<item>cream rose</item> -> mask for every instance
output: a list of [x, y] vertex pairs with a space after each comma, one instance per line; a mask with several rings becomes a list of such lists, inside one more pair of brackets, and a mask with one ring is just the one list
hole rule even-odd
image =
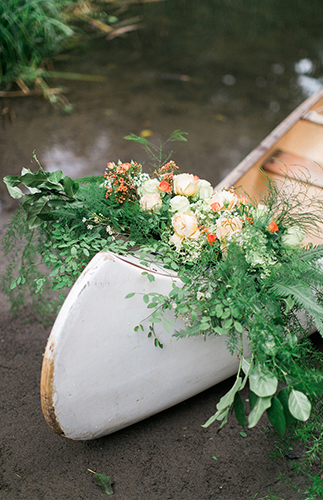
[[211, 184], [207, 181], [203, 179], [201, 179], [199, 189], [197, 193], [198, 199], [203, 200], [207, 200], [211, 198], [213, 192], [213, 188]]
[[225, 209], [230, 210], [236, 205], [238, 201], [238, 197], [233, 193], [229, 191], [223, 190], [219, 191], [218, 191], [210, 198], [212, 199], [208, 200], [208, 204], [212, 207], [215, 212], [217, 212]]
[[159, 183], [158, 179], [148, 179], [138, 188], [138, 192], [141, 197], [142, 197], [148, 194], [152, 194], [157, 193], [159, 192], [157, 187], [159, 184]]
[[170, 238], [169, 242], [175, 244], [178, 249], [181, 246], [182, 242], [185, 238], [194, 239], [198, 239], [200, 235], [200, 232], [198, 228], [198, 222], [196, 216], [193, 214], [187, 214], [179, 212], [173, 216], [172, 220], [172, 224], [174, 231], [174, 235]]
[[233, 233], [240, 232], [243, 226], [242, 222], [239, 217], [228, 218], [226, 217], [221, 217], [217, 220], [217, 224], [216, 235], [220, 242], [225, 244], [230, 237], [231, 237]]
[[305, 233], [304, 232], [300, 227], [296, 226], [287, 229], [287, 230], [283, 235], [281, 238], [282, 244], [296, 248], [300, 246], [300, 244], [304, 241], [305, 237]]
[[188, 199], [187, 198], [183, 196], [178, 195], [171, 199], [170, 204], [170, 210], [173, 212], [182, 212], [184, 213], [189, 211], [190, 209], [190, 204]]
[[180, 174], [175, 176], [174, 177], [174, 190], [175, 194], [183, 196], [194, 196], [199, 189], [200, 184], [200, 180], [195, 177], [191, 174]]
[[153, 193], [151, 194], [145, 194], [140, 200], [140, 204], [142, 209], [146, 210], [150, 210], [152, 211], [160, 209], [162, 206], [162, 201], [161, 197], [159, 193]]

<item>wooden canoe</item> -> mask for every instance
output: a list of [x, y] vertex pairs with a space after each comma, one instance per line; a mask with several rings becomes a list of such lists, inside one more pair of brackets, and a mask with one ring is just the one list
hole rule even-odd
[[[224, 188], [243, 186], [248, 193], [258, 199], [266, 191], [266, 175], [274, 180], [279, 184], [284, 183], [285, 189], [302, 190], [302, 184], [308, 185], [308, 196], [323, 199], [322, 189], [323, 185], [323, 88], [304, 102], [279, 125], [229, 174], [216, 186], [215, 191]], [[323, 243], [323, 238], [318, 237], [310, 237], [310, 241], [316, 244]], [[286, 176], [289, 180], [286, 186]]]
[[[177, 277], [154, 264], [148, 269], [155, 277], [155, 282], [149, 282], [142, 272], [147, 270], [137, 258], [120, 256], [106, 252], [97, 254], [84, 271], [70, 292], [55, 322], [45, 351], [41, 379], [41, 397], [44, 416], [51, 429], [64, 437], [76, 440], [88, 440], [109, 434], [148, 417], [193, 396], [236, 373], [238, 365], [236, 357], [230, 355], [222, 337], [208, 338], [206, 342], [200, 336], [182, 340], [175, 340], [171, 332], [156, 331], [164, 349], [154, 347], [152, 339], [147, 338], [147, 332], [134, 331], [134, 327], [148, 314], [141, 294], [152, 292], [168, 293]], [[318, 164], [323, 164], [323, 90], [308, 99], [283, 122], [235, 169], [215, 189], [243, 185], [250, 193], [250, 188], [255, 189], [255, 195], [264, 189], [264, 175], [259, 169], [263, 166], [268, 176], [281, 180], [287, 167], [295, 171], [295, 164], [307, 167], [312, 183], [311, 187], [320, 197], [323, 178]], [[124, 298], [129, 292], [138, 292], [131, 300]], [[181, 327], [180, 320], [176, 320], [176, 329]]]

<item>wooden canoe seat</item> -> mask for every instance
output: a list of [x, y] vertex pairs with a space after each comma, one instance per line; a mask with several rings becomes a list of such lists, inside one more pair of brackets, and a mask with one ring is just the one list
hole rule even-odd
[[278, 175], [286, 176], [292, 179], [299, 180], [304, 182], [306, 181], [315, 186], [322, 188], [323, 186], [323, 161], [322, 166], [315, 162], [307, 158], [302, 157], [286, 152], [277, 149], [271, 156], [266, 159], [262, 167], [266, 171]]
[[[304, 120], [306, 120], [316, 124], [323, 125], [323, 114], [314, 110], [313, 110], [305, 113], [302, 118]], [[321, 108], [320, 109], [321, 111]]]

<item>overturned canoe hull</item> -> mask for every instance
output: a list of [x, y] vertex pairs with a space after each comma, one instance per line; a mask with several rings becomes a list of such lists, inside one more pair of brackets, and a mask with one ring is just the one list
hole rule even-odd
[[[170, 327], [170, 333], [156, 327], [156, 334], [164, 348], [155, 347], [153, 338], [148, 338], [148, 321], [144, 332], [133, 330], [150, 312], [143, 300], [143, 294], [154, 292], [168, 294], [177, 278], [170, 275], [162, 268], [152, 265], [149, 271], [156, 278], [152, 283], [142, 273], [148, 269], [141, 266], [138, 259], [121, 257], [109, 252], [97, 254], [75, 284], [65, 302], [53, 327], [44, 356], [41, 384], [42, 408], [47, 423], [57, 433], [74, 440], [88, 440], [111, 433], [157, 413], [201, 392], [236, 373], [239, 361], [227, 351], [224, 338], [198, 337], [177, 340], [173, 337], [174, 327]], [[185, 324], [180, 320], [176, 320], [176, 328], [181, 329]], [[124, 298], [129, 292], [137, 292], [131, 299]], [[169, 313], [168, 318], [173, 319], [173, 314]]]

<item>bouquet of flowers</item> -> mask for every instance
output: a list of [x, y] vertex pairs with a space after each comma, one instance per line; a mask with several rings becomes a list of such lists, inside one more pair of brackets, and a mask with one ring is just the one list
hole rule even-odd
[[[216, 412], [204, 426], [209, 425], [216, 420], [226, 423], [230, 410], [234, 412], [242, 426], [254, 427], [265, 411], [278, 433], [283, 435], [287, 426], [296, 419], [304, 421], [310, 417], [311, 399], [323, 393], [323, 379], [320, 366], [307, 360], [314, 356], [307, 334], [314, 324], [323, 335], [323, 270], [322, 265], [323, 247], [305, 243], [305, 236], [316, 229], [322, 217], [322, 207], [318, 201], [309, 199], [307, 205], [296, 194], [287, 195], [268, 179], [268, 191], [265, 199], [255, 203], [248, 195], [238, 196], [234, 189], [214, 191], [210, 183], [192, 174], [180, 173], [174, 161], [159, 156], [152, 175], [143, 172], [141, 165], [135, 162], [108, 163], [104, 176], [87, 177], [75, 181], [59, 172], [45, 173], [34, 154], [40, 170], [34, 173], [24, 168], [20, 176], [7, 176], [4, 180], [13, 198], [23, 198], [21, 208], [13, 219], [4, 239], [5, 252], [12, 258], [3, 282], [15, 308], [25, 295], [20, 291], [23, 285], [39, 295], [51, 281], [52, 290], [63, 290], [72, 285], [90, 260], [99, 251], [108, 250], [120, 254], [141, 252], [141, 260], [157, 259], [166, 268], [177, 271], [182, 286], [175, 285], [169, 295], [153, 294], [143, 297], [151, 313], [150, 336], [154, 329], [154, 323], [162, 321], [164, 310], [173, 308], [176, 316], [184, 319], [186, 328], [174, 334], [178, 337], [201, 335], [225, 335], [229, 351], [241, 360], [234, 387], [218, 402]], [[240, 392], [250, 382], [250, 412], [247, 420]], [[138, 141], [150, 152], [152, 145], [145, 139], [132, 135], [127, 138]], [[47, 275], [38, 270], [39, 263], [38, 254], [49, 270]], [[169, 140], [186, 140], [181, 132], [175, 131]], [[20, 183], [28, 189], [27, 194], [19, 188]], [[155, 278], [150, 274], [145, 273], [150, 281]], [[156, 338], [155, 344], [163, 347]]]

